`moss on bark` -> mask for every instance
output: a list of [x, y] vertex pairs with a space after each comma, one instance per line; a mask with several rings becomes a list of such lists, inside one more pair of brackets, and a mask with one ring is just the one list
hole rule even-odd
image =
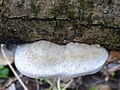
[[109, 2], [109, 0], [79, 0], [1, 0], [0, 3], [0, 43], [22, 43], [33, 42], [39, 40], [48, 40], [57, 43], [61, 44], [65, 44], [71, 41], [75, 42], [96, 43], [101, 44], [108, 48], [113, 49], [120, 49], [120, 17], [119, 13], [120, 9], [120, 5], [119, 0], [115, 0], [111, 2]]

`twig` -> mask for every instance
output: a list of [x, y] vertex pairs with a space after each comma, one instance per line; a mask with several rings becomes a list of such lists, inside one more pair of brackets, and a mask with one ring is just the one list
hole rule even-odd
[[[3, 89], [7, 88], [16, 81], [17, 81], [17, 78], [15, 77], [13, 78], [9, 78], [5, 83], [3, 86]], [[19, 76], [20, 77], [22, 77], [21, 73]]]
[[36, 79], [37, 87], [36, 86], [37, 90], [41, 90], [39, 88], [39, 83], [38, 79]]
[[105, 73], [105, 79], [103, 80], [108, 81], [110, 76], [109, 75], [108, 70], [107, 72], [108, 66], [104, 65], [104, 71], [105, 69], [104, 75]]
[[62, 90], [65, 90], [69, 87], [67, 86], [71, 86], [70, 85], [73, 81], [73, 79], [71, 79], [65, 86]]
[[58, 78], [57, 81], [57, 86], [58, 90], [61, 90], [60, 83], [60, 78]]
[[8, 65], [18, 80], [24, 89], [24, 90], [28, 90], [26, 86], [25, 85], [16, 72], [10, 62], [5, 53], [4, 48], [4, 44], [1, 44], [1, 51]]
[[120, 65], [119, 64], [111, 68], [107, 68], [109, 69], [107, 70], [109, 74], [114, 72], [118, 70], [120, 70]]

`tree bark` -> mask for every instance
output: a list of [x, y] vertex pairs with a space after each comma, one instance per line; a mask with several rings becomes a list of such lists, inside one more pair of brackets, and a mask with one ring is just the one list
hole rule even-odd
[[41, 40], [46, 40], [54, 42], [60, 44], [65, 44], [72, 41], [75, 42], [81, 42], [93, 44], [94, 43], [100, 44], [109, 49], [120, 49], [120, 1], [118, 0], [0, 0], [0, 43], [12, 44], [16, 44], [27, 43], [36, 41]]

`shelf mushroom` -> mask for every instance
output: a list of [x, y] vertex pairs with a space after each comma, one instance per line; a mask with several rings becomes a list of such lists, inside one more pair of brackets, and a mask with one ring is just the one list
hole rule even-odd
[[108, 57], [108, 53], [105, 48], [104, 48], [97, 44], [92, 45], [81, 43], [75, 43], [71, 42], [66, 45], [60, 45], [47, 41], [39, 41], [29, 44], [18, 45], [15, 52], [15, 64], [17, 68], [22, 74], [32, 78], [49, 77], [53, 77], [65, 79], [69, 79], [74, 77], [86, 75], [88, 74], [92, 74], [97, 72], [102, 68]]

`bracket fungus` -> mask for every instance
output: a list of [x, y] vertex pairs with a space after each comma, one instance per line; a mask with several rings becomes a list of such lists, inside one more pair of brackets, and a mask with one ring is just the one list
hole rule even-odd
[[15, 56], [15, 64], [17, 68], [22, 74], [32, 78], [49, 77], [54, 77], [59, 78], [57, 77], [64, 79], [69, 78], [69, 79], [74, 77], [86, 75], [95, 73], [100, 70], [106, 61], [108, 57], [108, 53], [106, 49], [97, 44], [92, 45], [80, 43], [75, 43], [71, 42], [66, 45], [60, 45], [46, 41], [39, 41], [29, 44], [18, 45], [16, 49]]

